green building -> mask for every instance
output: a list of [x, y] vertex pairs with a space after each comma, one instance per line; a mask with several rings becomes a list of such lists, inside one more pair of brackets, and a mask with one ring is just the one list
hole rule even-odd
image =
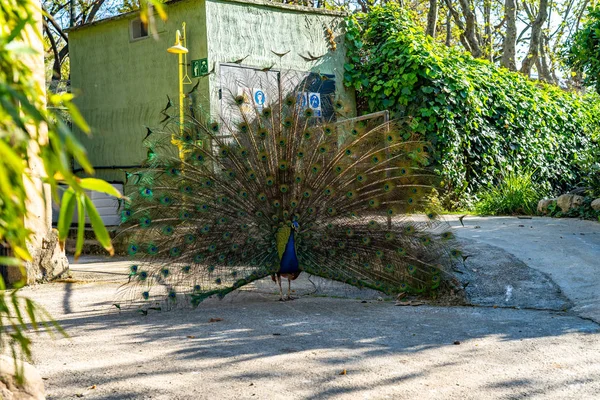
[[251, 71], [255, 74], [265, 73], [265, 79], [281, 79], [281, 75], [293, 70], [300, 80], [310, 72], [329, 77], [328, 90], [354, 106], [353, 93], [345, 90], [342, 83], [345, 52], [343, 37], [343, 13], [289, 5], [260, 0], [176, 0], [167, 3], [168, 21], [164, 22], [156, 18], [157, 37], [148, 34], [139, 20], [139, 13], [129, 13], [71, 29], [69, 42], [71, 62], [71, 87], [77, 98], [77, 104], [93, 131], [92, 136], [78, 135], [88, 151], [90, 161], [97, 171], [97, 176], [112, 182], [125, 182], [125, 170], [135, 169], [146, 158], [146, 150], [143, 144], [147, 126], [158, 126], [162, 116], [160, 112], [167, 102], [167, 94], [178, 105], [178, 56], [167, 52], [167, 48], [173, 46], [176, 34], [185, 21], [186, 45], [189, 51], [185, 60], [185, 92], [189, 92], [197, 84], [196, 90], [186, 98], [186, 104], [201, 108], [213, 115], [218, 115], [223, 111], [219, 94], [224, 90], [236, 91], [235, 78]]

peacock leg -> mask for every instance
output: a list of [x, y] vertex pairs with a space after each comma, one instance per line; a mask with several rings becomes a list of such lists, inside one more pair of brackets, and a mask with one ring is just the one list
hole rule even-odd
[[294, 299], [291, 295], [291, 279], [292, 278], [288, 277], [288, 291], [287, 300], [294, 300]]
[[277, 281], [279, 286], [280, 294], [280, 301], [285, 301], [284, 297], [283, 296], [283, 292], [281, 282], [281, 276], [279, 275], [277, 275]]

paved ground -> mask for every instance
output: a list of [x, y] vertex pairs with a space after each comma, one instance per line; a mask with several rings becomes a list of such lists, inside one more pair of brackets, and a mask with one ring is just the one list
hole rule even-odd
[[449, 218], [458, 237], [468, 239], [472, 242], [490, 245], [508, 252], [532, 268], [548, 275], [574, 304], [573, 311], [579, 315], [600, 322], [600, 223], [574, 219], [557, 219], [542, 217], [534, 217], [530, 219], [519, 219], [515, 217], [473, 217], [469, 216], [464, 218], [462, 227], [456, 218]]
[[[26, 294], [40, 301], [68, 331], [70, 338], [49, 339], [41, 334], [34, 342], [35, 364], [45, 378], [49, 399], [89, 398], [94, 399], [410, 399], [600, 399], [600, 326], [589, 318], [599, 298], [592, 290], [600, 279], [592, 263], [585, 265], [589, 252], [577, 248], [562, 255], [564, 262], [533, 262], [527, 258], [559, 257], [559, 245], [588, 245], [590, 254], [598, 254], [600, 234], [593, 234], [600, 225], [571, 220], [465, 219], [466, 228], [455, 228], [470, 257], [457, 273], [474, 307], [397, 306], [376, 294], [312, 278], [312, 283], [305, 277], [295, 286], [300, 299], [280, 304], [271, 281], [260, 282], [253, 290], [230, 295], [222, 301], [208, 300], [195, 310], [183, 309], [152, 311], [145, 317], [133, 309], [118, 311], [112, 304], [128, 263], [89, 258], [72, 267], [74, 282], [42, 285], [24, 290]], [[557, 222], [565, 244], [549, 226]], [[524, 247], [511, 249], [509, 238]], [[535, 245], [535, 240], [553, 245]], [[578, 280], [570, 275], [577, 270]]]

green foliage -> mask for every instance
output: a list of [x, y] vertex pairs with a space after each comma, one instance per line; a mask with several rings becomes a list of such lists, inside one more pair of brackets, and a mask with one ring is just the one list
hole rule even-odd
[[580, 30], [576, 32], [565, 54], [567, 63], [570, 66], [575, 70], [584, 74], [584, 84], [595, 87], [596, 92], [600, 93], [600, 5], [594, 8], [590, 8], [587, 16], [588, 20]]
[[435, 148], [434, 160], [450, 202], [444, 206], [464, 205], [480, 188], [490, 186], [501, 172], [529, 167], [536, 170], [536, 180], [547, 190], [560, 191], [580, 181], [584, 170], [581, 160], [589, 160], [592, 133], [598, 130], [597, 115], [600, 109], [597, 96], [583, 98], [555, 87], [532, 82], [520, 74], [510, 72], [486, 61], [474, 59], [468, 54], [431, 41], [414, 22], [411, 14], [395, 5], [391, 4], [384, 7], [376, 7], [368, 14], [357, 14], [347, 19], [347, 41], [349, 61], [345, 66], [345, 84], [358, 90], [359, 107], [364, 111], [390, 109], [394, 116], [411, 118], [412, 130], [425, 135]]
[[[59, 236], [64, 242], [76, 204], [86, 204], [79, 214], [80, 218], [89, 215], [95, 232], [103, 246], [112, 253], [112, 247], [103, 225], [98, 223], [97, 211], [85, 193], [85, 189], [102, 191], [114, 195], [118, 195], [109, 185], [96, 179], [80, 179], [71, 172], [71, 158], [75, 159], [87, 173], [93, 173], [84, 149], [72, 134], [66, 124], [47, 110], [44, 103], [46, 99], [43, 88], [32, 69], [42, 57], [31, 44], [41, 39], [35, 23], [42, 17], [38, 2], [30, 0], [3, 0], [0, 4], [0, 245], [10, 247], [14, 257], [0, 257], [0, 264], [23, 269], [23, 262], [32, 259], [26, 244], [31, 232], [26, 225], [30, 198], [41, 182], [47, 183], [57, 201], [59, 183], [67, 185], [70, 197], [59, 220]], [[27, 336], [30, 324], [36, 332], [41, 324], [49, 333], [53, 330], [62, 331], [46, 311], [29, 299], [20, 296], [18, 288], [25, 282], [18, 283], [15, 290], [8, 290], [0, 275], [0, 354], [7, 348], [15, 358], [30, 358], [30, 340]], [[72, 94], [51, 95], [49, 101], [51, 105], [68, 110], [73, 122], [86, 132], [89, 128], [72, 102]], [[84, 225], [81, 219], [80, 228]]]
[[500, 180], [498, 184], [486, 189], [481, 190], [477, 195], [478, 200], [475, 205], [475, 210], [477, 214], [484, 215], [508, 215], [521, 214], [530, 215], [536, 212], [537, 202], [544, 196], [534, 182], [534, 173], [528, 170], [521, 172], [516, 172], [510, 171]]

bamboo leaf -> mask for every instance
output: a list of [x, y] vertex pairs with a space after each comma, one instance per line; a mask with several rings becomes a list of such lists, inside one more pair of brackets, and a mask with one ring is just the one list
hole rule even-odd
[[57, 227], [59, 234], [59, 240], [61, 249], [64, 249], [64, 243], [68, 235], [69, 229], [73, 218], [75, 206], [75, 192], [72, 188], [68, 188], [63, 195], [61, 202], [61, 205]]
[[119, 198], [123, 197], [121, 193], [113, 186], [107, 182], [103, 180], [95, 178], [84, 178], [79, 181], [79, 185], [84, 189], [89, 190], [100, 192]]
[[88, 196], [84, 196], [85, 204], [89, 219], [95, 234], [98, 241], [109, 253], [112, 257], [114, 254], [114, 249], [112, 245], [110, 237], [106, 228], [99, 214], [91, 200]]

